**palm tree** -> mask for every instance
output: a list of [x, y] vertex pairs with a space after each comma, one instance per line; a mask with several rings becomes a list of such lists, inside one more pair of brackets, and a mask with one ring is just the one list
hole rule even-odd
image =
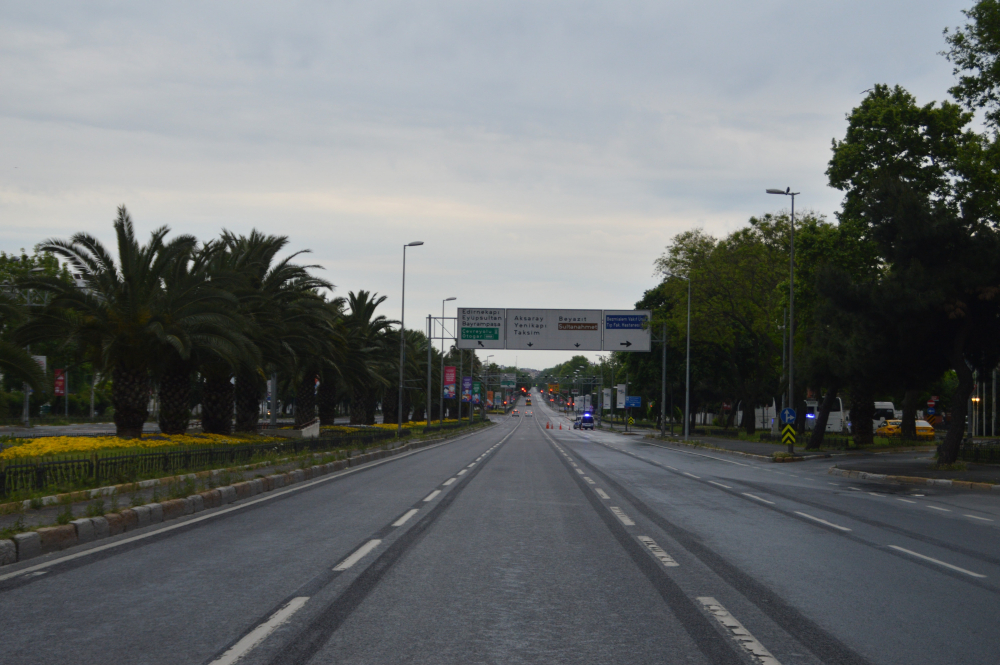
[[379, 395], [378, 386], [388, 383], [384, 377], [386, 368], [381, 353], [385, 348], [385, 334], [395, 322], [380, 315], [375, 317], [375, 310], [387, 298], [361, 290], [356, 294], [350, 291], [347, 301], [349, 312], [344, 321], [347, 338], [349, 364], [345, 364], [342, 370], [352, 390], [350, 424], [373, 424], [376, 403]]
[[125, 207], [121, 206], [114, 224], [118, 254], [117, 262], [98, 239], [86, 233], [74, 234], [69, 241], [47, 240], [38, 248], [63, 257], [84, 280], [83, 289], [54, 277], [36, 277], [23, 280], [21, 285], [51, 293], [51, 299], [42, 311], [17, 330], [18, 341], [24, 343], [53, 339], [74, 341], [99, 370], [110, 373], [112, 380], [112, 398], [117, 436], [139, 437], [148, 414], [150, 370], [167, 347], [180, 351], [184, 348], [182, 331], [188, 327], [188, 317], [202, 316], [203, 311], [192, 305], [201, 295], [192, 293], [167, 298], [163, 285], [175, 264], [191, 254], [197, 242], [192, 236], [180, 236], [166, 243], [167, 226], [153, 231], [147, 244], [141, 246], [136, 238], [133, 223]]
[[[23, 379], [36, 391], [42, 391], [45, 383], [45, 377], [39, 366], [25, 349], [5, 339], [0, 339], [0, 368], [5, 374], [9, 373]], [[13, 323], [20, 319], [23, 312], [21, 307], [12, 299], [6, 295], [0, 294], [0, 331], [7, 333]]]

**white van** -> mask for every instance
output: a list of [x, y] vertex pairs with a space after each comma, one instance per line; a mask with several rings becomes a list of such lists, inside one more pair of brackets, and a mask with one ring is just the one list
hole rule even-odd
[[901, 412], [897, 412], [892, 402], [874, 402], [875, 409], [873, 417], [873, 431], [884, 425], [887, 420], [900, 419], [902, 415]]
[[[826, 426], [825, 431], [831, 433], [842, 433], [846, 431], [846, 413], [843, 407], [843, 403], [841, 398], [837, 397], [833, 405], [829, 414]], [[820, 401], [816, 400], [806, 400], [806, 416], [805, 427], [807, 431], [812, 431], [814, 428], [819, 409]]]

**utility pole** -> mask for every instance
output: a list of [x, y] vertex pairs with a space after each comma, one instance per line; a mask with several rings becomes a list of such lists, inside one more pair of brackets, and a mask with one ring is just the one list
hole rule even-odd
[[665, 437], [666, 419], [666, 382], [667, 334], [667, 325], [664, 321], [662, 331], [662, 337], [661, 341], [662, 349], [661, 388], [661, 439]]
[[431, 423], [431, 414], [433, 402], [432, 391], [432, 323], [432, 315], [427, 315], [427, 381], [426, 404], [426, 426], [429, 427]]

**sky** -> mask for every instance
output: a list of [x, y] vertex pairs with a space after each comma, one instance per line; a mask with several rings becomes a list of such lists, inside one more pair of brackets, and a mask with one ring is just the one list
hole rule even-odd
[[[399, 319], [403, 244], [424, 241], [406, 252], [406, 324], [422, 330], [427, 314], [440, 316], [442, 298], [458, 297], [452, 306], [628, 309], [658, 281], [652, 266], [675, 234], [697, 227], [719, 236], [745, 225], [750, 216], [786, 209], [788, 200], [763, 193], [768, 186], [800, 190], [796, 206], [833, 217], [843, 197], [825, 183], [831, 140], [844, 137], [846, 115], [874, 83], [901, 84], [922, 103], [945, 99], [953, 79], [941, 31], [961, 25], [972, 0], [703, 1], [613, 2], [224, 2], [3, 2], [0, 11], [0, 250], [9, 252], [85, 230], [110, 243], [116, 206], [126, 204], [142, 236], [162, 225], [209, 240], [223, 230], [285, 234], [341, 295], [364, 289], [386, 295], [384, 315]], [[493, 361], [541, 369], [570, 358], [570, 353], [497, 351]]]

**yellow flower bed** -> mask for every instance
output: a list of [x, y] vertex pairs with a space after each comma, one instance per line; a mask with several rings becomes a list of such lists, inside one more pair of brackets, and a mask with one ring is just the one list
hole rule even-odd
[[84, 453], [122, 449], [148, 449], [173, 446], [209, 446], [232, 445], [250, 443], [265, 443], [278, 439], [274, 437], [256, 436], [238, 436], [213, 434], [181, 435], [159, 435], [151, 434], [139, 439], [127, 439], [110, 436], [93, 437], [77, 436], [39, 437], [11, 447], [0, 453], [0, 460], [74, 453]]
[[353, 434], [361, 431], [365, 428], [358, 427], [334, 425], [335, 426], [321, 426], [321, 433], [346, 434]]

